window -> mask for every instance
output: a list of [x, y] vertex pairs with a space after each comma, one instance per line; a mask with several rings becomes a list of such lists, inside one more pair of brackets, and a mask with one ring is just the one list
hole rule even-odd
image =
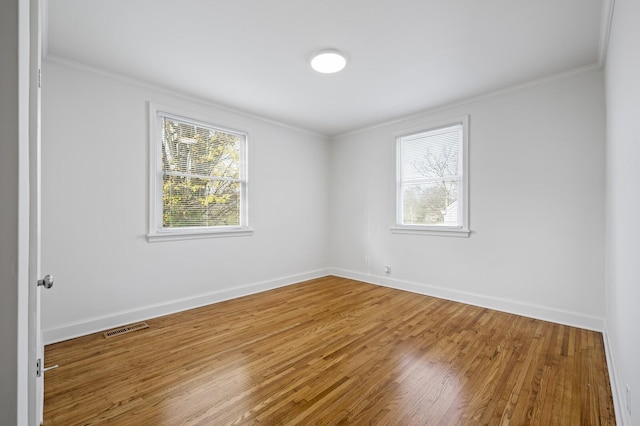
[[445, 124], [432, 126], [428, 129], [398, 136], [396, 140], [396, 166], [397, 176], [396, 199], [396, 224], [391, 231], [398, 233], [419, 233], [440, 235], [469, 236], [468, 219], [468, 161], [467, 157], [468, 135], [468, 116], [450, 121]]
[[246, 235], [251, 232], [247, 226], [247, 173], [246, 169], [247, 143], [247, 134], [241, 131], [224, 128], [203, 121], [184, 117], [167, 111], [151, 104], [150, 159], [151, 182], [150, 213], [150, 228], [148, 237], [150, 241], [166, 238], [178, 239], [214, 236]]

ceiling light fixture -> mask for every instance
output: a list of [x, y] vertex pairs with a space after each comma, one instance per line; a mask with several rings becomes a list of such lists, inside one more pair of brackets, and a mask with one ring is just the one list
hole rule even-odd
[[328, 74], [337, 72], [341, 70], [345, 67], [347, 61], [345, 55], [341, 52], [335, 49], [327, 49], [321, 51], [314, 55], [310, 61], [311, 67], [318, 72]]

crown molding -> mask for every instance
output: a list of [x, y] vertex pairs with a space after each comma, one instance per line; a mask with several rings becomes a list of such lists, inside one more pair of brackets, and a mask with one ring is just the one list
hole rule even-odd
[[343, 137], [396, 124], [465, 105], [498, 96], [530, 87], [565, 78], [581, 74], [602, 70], [602, 66], [596, 62], [588, 65], [561, 72], [509, 86], [486, 92], [479, 95], [460, 99], [431, 108], [426, 109], [409, 115], [403, 116], [383, 122], [335, 135], [331, 136], [330, 140], [336, 140]]
[[597, 62], [600, 67], [604, 68], [606, 64], [606, 60], [613, 17], [614, 7], [615, 0], [603, 0], [600, 28], [600, 33], [598, 51]]
[[44, 61], [64, 67], [120, 81], [124, 83], [154, 91], [192, 102], [232, 113], [249, 118], [274, 125], [328, 140], [329, 136], [317, 132], [274, 120], [255, 114], [222, 104], [213, 102], [205, 98], [189, 95], [173, 89], [121, 74], [105, 70], [100, 68], [69, 60], [50, 54], [43, 57]]
[[460, 99], [393, 119], [371, 125], [358, 128], [340, 134], [324, 134], [293, 125], [277, 121], [205, 99], [185, 94], [181, 92], [149, 83], [144, 81], [65, 59], [49, 54], [48, 31], [48, 14], [49, 0], [41, 0], [41, 21], [42, 53], [43, 59], [61, 65], [105, 76], [188, 100], [234, 113], [289, 129], [330, 140], [335, 140], [350, 135], [390, 125], [478, 101], [569, 76], [602, 69], [606, 66], [606, 60], [614, 10], [615, 0], [602, 0], [602, 7], [597, 55], [595, 63], [514, 85], [494, 90], [475, 96]]

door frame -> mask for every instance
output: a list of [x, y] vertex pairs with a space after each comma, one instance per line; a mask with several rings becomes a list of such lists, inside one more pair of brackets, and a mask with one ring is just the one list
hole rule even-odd
[[19, 9], [18, 17], [19, 33], [18, 53], [19, 57], [19, 100], [21, 136], [19, 142], [19, 166], [21, 170], [19, 177], [19, 222], [18, 226], [19, 240], [19, 275], [24, 278], [19, 280], [18, 321], [18, 406], [17, 421], [18, 425], [40, 425], [42, 421], [43, 386], [42, 375], [38, 379], [36, 364], [38, 358], [43, 358], [43, 350], [40, 325], [40, 287], [36, 284], [40, 278], [40, 130], [40, 81], [41, 59], [41, 11], [40, 0], [17, 0]]
[[29, 186], [29, 293], [29, 362], [32, 363], [29, 394], [29, 424], [41, 425], [43, 421], [44, 403], [44, 349], [42, 337], [40, 314], [41, 304], [41, 287], [37, 284], [42, 275], [40, 266], [41, 254], [41, 63], [42, 53], [41, 49], [42, 41], [41, 0], [29, 0], [29, 31], [30, 35], [29, 44], [30, 55], [29, 60]]
[[[15, 278], [16, 294], [9, 292], [10, 296], [16, 296], [16, 334], [15, 346], [8, 342], [10, 348], [15, 347], [15, 382], [7, 386], [7, 390], [11, 389], [14, 393], [15, 410], [7, 413], [11, 416], [5, 420], [21, 425], [34, 425], [35, 413], [32, 395], [35, 383], [35, 374], [31, 374], [34, 361], [30, 355], [32, 334], [29, 327], [30, 299], [32, 292], [29, 284], [30, 230], [30, 200], [31, 196], [30, 175], [30, 148], [31, 126], [30, 96], [31, 88], [31, 31], [30, 0], [11, 0], [3, 5], [9, 13], [16, 12], [15, 19], [17, 32], [9, 35], [9, 43], [15, 43], [17, 78], [13, 81], [13, 75], [7, 76], [9, 85], [15, 85], [16, 91], [8, 94], [7, 102], [15, 105], [17, 113], [16, 121], [17, 139], [8, 142], [17, 144], [17, 196], [16, 200], [17, 215], [15, 223], [8, 222], [5, 226], [14, 226], [16, 230], [15, 263], [16, 272], [9, 277]], [[8, 134], [13, 139], [11, 130]], [[14, 92], [17, 96], [13, 97]]]

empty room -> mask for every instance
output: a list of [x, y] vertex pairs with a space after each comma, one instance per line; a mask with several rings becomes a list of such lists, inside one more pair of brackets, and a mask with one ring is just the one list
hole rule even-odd
[[[2, 411], [9, 424], [79, 425], [374, 424], [404, 425], [485, 424], [636, 424], [640, 401], [639, 285], [640, 281], [640, 133], [635, 126], [640, 109], [640, 64], [638, 53], [640, 6], [635, 0], [334, 1], [11, 0], [2, 6], [3, 48], [3, 87], [18, 87], [3, 92], [3, 111], [16, 111], [17, 120], [3, 113], [2, 190], [2, 332], [2, 360]], [[22, 54], [17, 63], [4, 46]]]

